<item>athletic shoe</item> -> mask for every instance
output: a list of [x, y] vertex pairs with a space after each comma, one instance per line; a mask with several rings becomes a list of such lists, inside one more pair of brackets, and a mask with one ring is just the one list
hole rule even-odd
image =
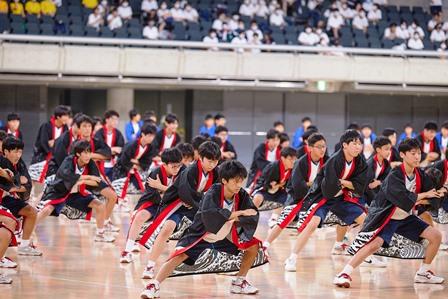
[[349, 275], [345, 273], [342, 273], [340, 274], [334, 278], [333, 283], [335, 285], [342, 288], [350, 288], [352, 279], [351, 279], [350, 275]]
[[425, 272], [417, 272], [414, 278], [414, 282], [416, 283], [435, 284], [441, 284], [444, 282], [444, 278], [433, 275], [435, 274], [431, 271], [429, 270]]
[[366, 258], [361, 265], [361, 267], [365, 267], [380, 268], [385, 268], [387, 267], [387, 263], [384, 261], [380, 260], [380, 259], [373, 256], [369, 256], [371, 257]]
[[1, 273], [0, 274], [0, 284], [10, 284], [14, 281], [11, 278]]
[[296, 259], [289, 257], [285, 260], [285, 271], [290, 272], [296, 272]]
[[96, 233], [94, 240], [96, 242], [103, 242], [110, 243], [115, 241], [115, 237], [107, 235], [104, 233]]
[[15, 268], [19, 265], [17, 263], [13, 261], [9, 258], [7, 257], [3, 257], [0, 261], [0, 268]]
[[231, 285], [230, 292], [236, 294], [244, 294], [249, 295], [258, 293], [259, 290], [250, 284], [246, 279], [236, 278], [234, 280], [233, 278]]
[[347, 251], [346, 251], [348, 247], [348, 244], [344, 243], [338, 244], [335, 243], [335, 244], [332, 250], [331, 254], [334, 255], [348, 255]]
[[105, 231], [110, 232], [119, 232], [120, 230], [120, 228], [119, 227], [112, 224], [112, 222], [108, 221], [105, 224], [104, 229], [105, 227]]
[[141, 251], [139, 244], [137, 242], [135, 243], [134, 244], [134, 245], [132, 249], [132, 253], [133, 252], [137, 253]]
[[154, 266], [146, 266], [146, 267], [142, 275], [142, 279], [153, 279], [155, 276], [155, 271]]
[[33, 256], [42, 256], [42, 252], [38, 250], [32, 245], [28, 246], [22, 247], [20, 245], [18, 248], [18, 255]]
[[121, 253], [120, 262], [121, 263], [131, 263], [133, 261], [132, 254], [128, 252], [124, 251]]
[[153, 281], [146, 286], [144, 290], [141, 294], [141, 298], [144, 299], [160, 298], [160, 286], [158, 282], [157, 281]]
[[448, 244], [442, 243], [441, 242], [439, 249], [439, 250], [443, 251], [447, 251], [448, 249]]

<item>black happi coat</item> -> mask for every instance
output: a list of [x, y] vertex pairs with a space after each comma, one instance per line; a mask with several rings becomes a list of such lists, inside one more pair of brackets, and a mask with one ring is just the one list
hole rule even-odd
[[281, 160], [273, 162], [269, 163], [263, 170], [261, 175], [257, 181], [255, 186], [255, 190], [260, 190], [267, 191], [272, 188], [271, 183], [275, 181], [278, 184], [285, 181], [285, 188], [289, 182], [291, 175], [291, 170], [286, 170]]
[[117, 129], [113, 129], [112, 132], [112, 142], [111, 147], [107, 144], [107, 133], [108, 135], [107, 129], [104, 125], [103, 128], [99, 129], [95, 134], [95, 139], [99, 140], [110, 148], [115, 147], [124, 147], [125, 143], [124, 137], [123, 136], [121, 132]]
[[232, 143], [227, 140], [227, 141], [222, 144], [221, 149], [224, 152], [230, 152], [234, 153], [235, 157], [232, 159], [236, 160], [237, 158], [237, 154], [235, 149]]
[[[433, 152], [438, 153], [439, 156], [437, 160], [440, 160], [441, 158], [441, 152], [439, 144], [436, 139], [435, 137], [430, 143], [430, 152]], [[419, 142], [421, 146], [422, 157], [421, 158], [422, 161], [426, 159], [427, 154], [423, 152], [424, 147], [424, 143], [423, 132], [416, 137], [416, 138]]]
[[[165, 135], [166, 137], [165, 129], [162, 129], [156, 133], [155, 140], [155, 141], [157, 144], [158, 148], [158, 152], [159, 152], [163, 151], [164, 145]], [[181, 138], [179, 134], [177, 132], [173, 135], [175, 135], [174, 139], [171, 145], [171, 148], [175, 147], [175, 146], [181, 142]]]
[[[375, 180], [375, 175], [377, 167], [378, 166], [377, 161], [376, 154], [369, 158], [367, 162], [368, 166], [368, 184], [369, 184]], [[382, 182], [384, 181], [391, 170], [390, 163], [388, 160], [384, 159], [381, 171], [379, 175], [376, 179]], [[369, 205], [373, 200], [376, 194], [379, 192], [381, 185], [377, 187], [374, 189], [370, 189], [367, 184], [366, 190], [364, 194], [366, 201]]]
[[[50, 121], [45, 123], [40, 126], [36, 140], [34, 146], [33, 153], [32, 164], [37, 163], [43, 161], [47, 158], [49, 154], [53, 152], [48, 143], [49, 141], [54, 139], [54, 127], [55, 129], [54, 121], [54, 117]], [[63, 132], [67, 131], [67, 127], [65, 124], [62, 128]]]
[[[261, 144], [255, 149], [253, 156], [253, 158], [248, 177], [247, 183], [247, 187], [249, 187], [252, 183], [256, 183], [256, 181], [265, 167], [270, 163], [267, 159], [267, 155], [268, 149], [267, 143], [266, 142]], [[280, 147], [278, 147], [277, 150], [276, 157], [277, 155], [277, 160], [280, 159]]]

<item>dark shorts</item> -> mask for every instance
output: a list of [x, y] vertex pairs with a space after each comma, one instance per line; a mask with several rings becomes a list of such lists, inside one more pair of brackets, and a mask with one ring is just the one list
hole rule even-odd
[[227, 239], [223, 239], [214, 243], [210, 243], [205, 241], [201, 241], [197, 244], [185, 252], [184, 252], [188, 257], [188, 259], [184, 261], [185, 264], [190, 265], [194, 265], [196, 261], [202, 253], [204, 251], [207, 249], [214, 249], [221, 252], [225, 252], [237, 256], [240, 251], [237, 246]]
[[67, 205], [71, 207], [80, 211], [88, 213], [92, 210], [89, 206], [91, 202], [96, 198], [91, 194], [84, 196], [79, 193], [74, 193], [69, 195], [65, 202], [55, 205], [54, 208], [53, 213], [52, 211], [51, 216], [59, 216], [60, 213], [66, 204]]
[[1, 205], [9, 210], [14, 217], [18, 218], [20, 217], [19, 212], [29, 204], [27, 202], [20, 199], [15, 198], [11, 196], [7, 196], [2, 199], [1, 204]]
[[263, 201], [276, 202], [276, 203], [285, 204], [288, 198], [288, 196], [287, 192], [283, 189], [282, 189], [273, 194], [263, 190], [257, 191], [254, 194], [254, 196], [258, 194], [262, 195], [263, 197]]
[[378, 237], [381, 237], [384, 241], [383, 247], [385, 248], [389, 247], [391, 239], [395, 233], [415, 242], [419, 242], [423, 239], [420, 236], [423, 232], [429, 225], [415, 215], [411, 215], [406, 218], [402, 220], [390, 220], [381, 231], [378, 235]]
[[110, 179], [108, 180], [112, 181], [113, 175], [113, 167], [109, 168], [105, 168], [105, 175]]
[[[145, 210], [151, 214], [151, 217], [153, 217], [157, 214], [159, 206], [156, 204], [154, 204], [144, 209]], [[134, 210], [135, 211], [137, 211], [141, 205], [137, 205]]]
[[184, 216], [188, 217], [192, 222], [195, 214], [195, 210], [193, 209], [189, 209], [184, 206], [181, 206], [179, 209], [170, 216], [169, 216], [167, 220], [170, 220], [176, 223], [176, 226], [178, 226], [181, 222]]
[[88, 186], [85, 188], [96, 195], [99, 195], [103, 189], [110, 187], [104, 180], [101, 180], [101, 181], [97, 187], [89, 186]]
[[364, 211], [362, 207], [354, 203], [342, 200], [342, 196], [334, 199], [329, 200], [321, 207], [317, 210], [314, 216], [317, 216], [321, 218], [321, 223], [320, 221], [319, 227], [321, 226], [327, 215], [330, 211], [334, 214], [341, 220], [348, 225], [350, 225], [354, 223], [356, 219], [364, 213]]

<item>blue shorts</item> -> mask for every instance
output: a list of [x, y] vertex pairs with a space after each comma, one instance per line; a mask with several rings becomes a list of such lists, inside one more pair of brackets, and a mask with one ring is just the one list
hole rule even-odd
[[274, 202], [278, 203], [285, 204], [288, 198], [288, 196], [287, 192], [283, 189], [282, 189], [273, 194], [270, 193], [266, 191], [262, 190], [255, 192], [254, 196], [258, 194], [262, 195], [263, 197], [263, 202], [265, 201]]
[[170, 216], [169, 216], [167, 220], [170, 220], [176, 223], [176, 226], [178, 226], [181, 222], [184, 216], [188, 217], [192, 222], [195, 214], [195, 209], [189, 209], [184, 206], [181, 206], [179, 209]]
[[325, 219], [329, 211], [330, 211], [346, 224], [349, 225], [353, 224], [357, 218], [363, 214], [364, 212], [363, 208], [357, 204], [346, 201], [344, 201], [342, 197], [338, 197], [333, 199], [328, 200], [323, 206], [318, 209], [314, 215], [320, 217], [321, 219], [319, 226], [320, 227]]
[[54, 205], [54, 209], [51, 214], [51, 216], [59, 216], [60, 213], [64, 207], [66, 205], [83, 212], [87, 213], [91, 211], [91, 208], [89, 206], [91, 202], [96, 198], [91, 194], [84, 196], [79, 193], [72, 193], [74, 194], [70, 194], [66, 201], [56, 205]]
[[[158, 212], [158, 210], [159, 206], [155, 204], [152, 205], [144, 209], [145, 210], [151, 214], [151, 217], [154, 217]], [[135, 210], [138, 210], [137, 206]]]
[[406, 218], [402, 220], [390, 220], [381, 231], [377, 236], [384, 240], [383, 248], [388, 248], [394, 233], [398, 234], [408, 239], [418, 243], [423, 239], [420, 236], [423, 232], [429, 225], [422, 220], [418, 217], [414, 215], [411, 215]]
[[228, 253], [237, 256], [240, 251], [237, 246], [227, 239], [223, 239], [218, 241], [214, 243], [210, 243], [203, 240], [188, 250], [184, 252], [189, 258], [183, 262], [189, 266], [194, 265], [196, 261], [202, 253], [204, 251], [207, 249], [213, 249], [222, 252]]

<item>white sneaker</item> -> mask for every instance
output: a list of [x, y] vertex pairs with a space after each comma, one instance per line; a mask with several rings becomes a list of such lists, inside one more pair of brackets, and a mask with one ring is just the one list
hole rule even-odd
[[249, 295], [258, 293], [259, 290], [250, 284], [246, 279], [236, 278], [232, 279], [231, 288], [230, 287], [230, 292], [236, 294], [245, 294]]
[[296, 259], [289, 257], [285, 260], [285, 271], [290, 272], [296, 272]]
[[1, 273], [0, 274], [0, 284], [10, 284], [14, 281], [11, 278]]
[[124, 251], [121, 253], [120, 262], [121, 263], [131, 263], [133, 261], [132, 254], [128, 252]]
[[31, 246], [27, 246], [23, 247], [19, 246], [17, 251], [18, 253], [18, 255], [33, 256], [42, 256], [42, 252], [36, 249], [34, 246], [30, 245]]
[[146, 266], [144, 271], [142, 275], [142, 279], [153, 279], [155, 276], [155, 271], [154, 266]]
[[119, 232], [120, 230], [120, 228], [119, 227], [114, 225], [109, 221], [104, 225], [105, 231], [110, 232]]
[[139, 243], [135, 242], [133, 248], [132, 247], [132, 252], [139, 253], [141, 251]]
[[433, 275], [435, 274], [431, 271], [429, 270], [425, 272], [417, 272], [414, 278], [414, 282], [416, 283], [435, 284], [441, 284], [444, 282], [444, 278]]
[[387, 262], [381, 260], [373, 256], [369, 256], [371, 257], [366, 258], [361, 265], [361, 267], [365, 267], [380, 268], [386, 268], [387, 266]]
[[17, 263], [13, 261], [9, 258], [7, 257], [3, 257], [0, 261], [0, 268], [15, 268], [19, 265]]
[[335, 285], [342, 288], [350, 288], [352, 279], [351, 279], [350, 275], [349, 275], [345, 273], [342, 273], [340, 274], [334, 278], [333, 283]]
[[103, 242], [110, 243], [115, 241], [115, 237], [107, 235], [108, 234], [102, 233], [96, 233], [94, 240], [96, 242]]
[[146, 286], [144, 290], [141, 294], [141, 298], [144, 299], [160, 298], [160, 286], [158, 282], [157, 281], [153, 281]]
[[340, 243], [342, 244], [335, 244], [332, 250], [331, 254], [334, 255], [349, 255], [346, 250], [347, 250], [348, 246], [349, 248], [348, 244], [344, 243]]
[[448, 244], [442, 243], [441, 242], [439, 249], [441, 251], [447, 251], [448, 249]]

